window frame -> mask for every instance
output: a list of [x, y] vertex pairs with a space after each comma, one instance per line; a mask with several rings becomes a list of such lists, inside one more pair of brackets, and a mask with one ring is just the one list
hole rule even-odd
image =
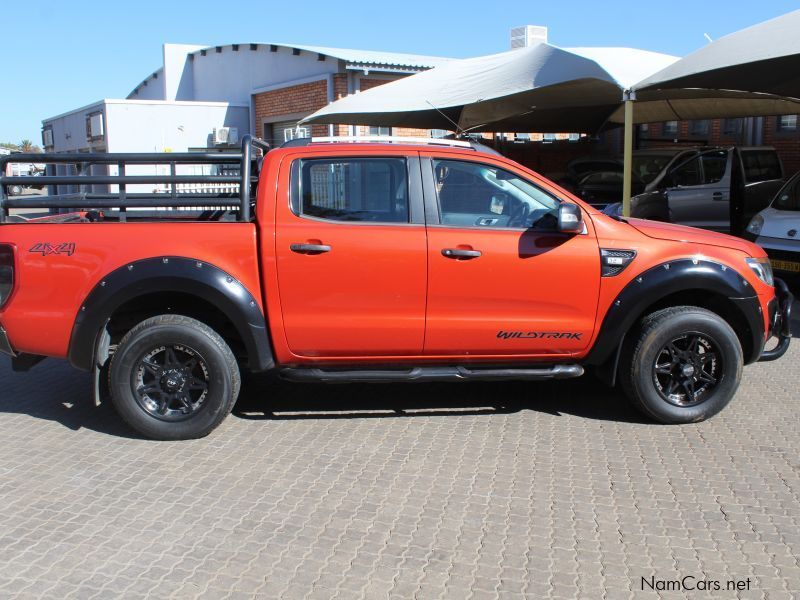
[[[305, 220], [342, 226], [403, 227], [425, 225], [425, 212], [420, 171], [420, 160], [418, 155], [399, 154], [371, 155], [358, 154], [350, 155], [322, 154], [296, 156], [292, 159], [288, 172], [288, 206], [291, 213], [296, 217]], [[327, 162], [336, 161], [347, 162], [365, 159], [373, 160], [380, 159], [395, 159], [404, 160], [406, 165], [406, 178], [408, 189], [409, 220], [405, 222], [335, 220], [301, 213], [301, 201], [302, 183], [300, 169], [303, 161], [322, 161]]]
[[[535, 229], [523, 227], [485, 226], [461, 226], [441, 223], [439, 196], [435, 184], [435, 176], [434, 161], [438, 160], [453, 161], [476, 164], [508, 171], [549, 196], [556, 200], [560, 205], [568, 201], [543, 186], [527, 175], [520, 173], [506, 165], [496, 164], [490, 161], [482, 160], [464, 156], [426, 155], [421, 158], [423, 176], [422, 180], [425, 202], [425, 214], [428, 227], [433, 227], [469, 231], [501, 231], [517, 233], [531, 231], [542, 234], [553, 235], [559, 234], [568, 235], [576, 235], [573, 233], [561, 232], [556, 229]], [[584, 225], [583, 236], [589, 232], [585, 224]], [[583, 212], [583, 207], [579, 203], [575, 203]], [[583, 219], [587, 219], [584, 211]]]

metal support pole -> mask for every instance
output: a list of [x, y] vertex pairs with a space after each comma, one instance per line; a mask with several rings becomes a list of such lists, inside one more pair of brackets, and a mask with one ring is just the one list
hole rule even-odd
[[624, 109], [624, 138], [623, 151], [624, 155], [623, 166], [623, 217], [629, 217], [631, 213], [632, 171], [633, 131], [634, 126], [633, 121], [633, 106], [635, 99], [635, 93], [628, 90], [623, 93]]

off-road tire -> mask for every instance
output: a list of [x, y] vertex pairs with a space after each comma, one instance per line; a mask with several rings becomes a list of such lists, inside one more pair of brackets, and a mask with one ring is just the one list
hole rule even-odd
[[[717, 314], [703, 308], [688, 306], [678, 306], [657, 311], [644, 318], [638, 327], [630, 332], [623, 347], [619, 370], [619, 379], [625, 393], [636, 407], [646, 415], [661, 423], [670, 424], [691, 423], [705, 420], [718, 413], [731, 401], [739, 386], [743, 368], [743, 354], [740, 342], [731, 326]], [[691, 403], [687, 399], [693, 398], [688, 390], [677, 389], [687, 400], [687, 405], [678, 405], [665, 390], [671, 384], [661, 385], [664, 378], [669, 382], [673, 376], [664, 374], [668, 360], [672, 353], [673, 342], [685, 337], [688, 341], [695, 337], [708, 343], [706, 364], [710, 363], [710, 356], [712, 352], [716, 358], [715, 384]], [[678, 372], [683, 381], [688, 380], [677, 361], [669, 373]], [[696, 387], [689, 382], [692, 390]]]
[[[146, 437], [157, 440], [187, 440], [206, 436], [220, 424], [232, 410], [240, 391], [241, 379], [237, 362], [227, 343], [212, 329], [200, 321], [180, 315], [167, 314], [150, 318], [133, 327], [121, 340], [112, 358], [109, 373], [109, 384], [113, 405], [122, 418], [135, 430]], [[190, 377], [184, 381], [186, 389], [193, 380], [206, 386], [193, 411], [186, 402], [187, 415], [182, 415], [179, 410], [169, 410], [177, 414], [171, 421], [165, 413], [162, 417], [154, 406], [156, 402], [140, 392], [143, 387], [138, 382], [145, 372], [144, 361], [151, 361], [147, 357], [161, 348], [173, 348], [172, 355], [186, 351], [191, 361], [193, 356], [204, 377], [202, 382]], [[147, 373], [153, 379], [158, 379], [153, 373]], [[151, 396], [158, 399], [161, 391]]]

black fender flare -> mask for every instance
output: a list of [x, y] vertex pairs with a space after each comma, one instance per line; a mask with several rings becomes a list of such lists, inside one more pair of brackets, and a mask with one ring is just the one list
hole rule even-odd
[[734, 269], [720, 263], [704, 259], [679, 259], [660, 264], [643, 272], [628, 283], [613, 301], [604, 318], [597, 338], [591, 350], [582, 363], [589, 365], [601, 365], [618, 355], [625, 335], [646, 309], [669, 295], [682, 291], [699, 290], [725, 296], [740, 312], [748, 324], [749, 331], [737, 333], [748, 337], [752, 343], [752, 352], [744, 358], [746, 364], [756, 361], [762, 352], [764, 343], [764, 326], [762, 310], [756, 293], [748, 281]]
[[130, 263], [111, 272], [92, 289], [80, 307], [73, 326], [68, 353], [69, 362], [79, 370], [91, 370], [95, 365], [95, 354], [106, 325], [116, 309], [125, 303], [138, 297], [159, 292], [178, 292], [198, 297], [218, 308], [235, 327], [244, 343], [247, 352], [248, 368], [252, 371], [265, 371], [275, 366], [266, 319], [256, 300], [242, 283], [218, 267], [203, 261], [182, 257], [165, 256], [145, 259]]

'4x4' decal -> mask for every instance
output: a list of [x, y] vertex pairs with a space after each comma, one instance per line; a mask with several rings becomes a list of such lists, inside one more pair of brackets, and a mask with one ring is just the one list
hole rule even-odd
[[72, 242], [52, 243], [40, 242], [33, 245], [29, 250], [30, 253], [38, 253], [43, 255], [41, 256], [56, 255], [65, 255], [70, 256], [74, 254], [76, 248], [76, 244]]

